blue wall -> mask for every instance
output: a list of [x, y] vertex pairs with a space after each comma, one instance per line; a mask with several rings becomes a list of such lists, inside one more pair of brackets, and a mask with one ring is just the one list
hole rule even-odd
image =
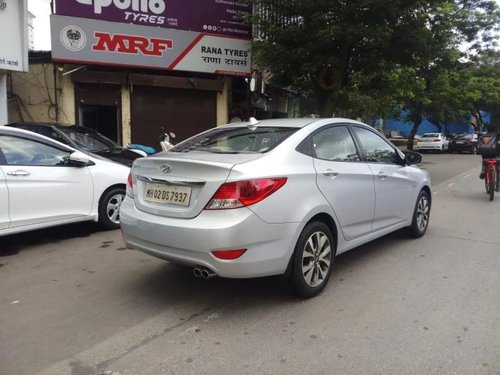
[[[459, 121], [448, 124], [440, 129], [435, 125], [426, 119], [424, 118], [417, 131], [418, 136], [419, 135], [430, 132], [456, 133], [454, 134], [463, 133], [474, 133], [474, 128], [470, 124], [469, 120]], [[384, 131], [398, 131], [401, 136], [407, 137], [411, 131], [412, 127], [411, 123], [393, 119], [386, 119], [383, 123], [383, 127]], [[490, 114], [486, 112], [481, 112], [484, 123], [488, 123], [492, 120]]]

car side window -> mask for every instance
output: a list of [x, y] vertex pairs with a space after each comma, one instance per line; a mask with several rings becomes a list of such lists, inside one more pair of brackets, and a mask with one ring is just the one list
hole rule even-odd
[[41, 166], [60, 166], [65, 165], [71, 153], [33, 140], [7, 135], [0, 135], [0, 149], [5, 159], [5, 164], [10, 165]]
[[360, 159], [355, 144], [349, 131], [346, 126], [334, 126], [323, 130], [313, 135], [312, 139], [314, 151], [317, 158], [326, 160], [337, 161], [359, 161]]
[[376, 163], [395, 164], [400, 164], [401, 158], [395, 149], [386, 141], [380, 136], [370, 130], [359, 127], [353, 127], [355, 133], [361, 145], [364, 154], [367, 161]]

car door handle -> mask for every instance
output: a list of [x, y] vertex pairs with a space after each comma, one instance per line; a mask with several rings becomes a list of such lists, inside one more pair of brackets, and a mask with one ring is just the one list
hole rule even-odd
[[337, 172], [335, 172], [329, 169], [328, 169], [324, 171], [323, 174], [324, 175], [328, 177], [335, 177], [339, 175], [339, 173]]
[[383, 180], [384, 180], [388, 177], [387, 176], [385, 173], [381, 172], [379, 172], [378, 175], [379, 178]]
[[14, 170], [16, 171], [8, 172], [7, 171], [7, 175], [14, 176], [28, 176], [31, 174], [27, 171], [23, 170]]

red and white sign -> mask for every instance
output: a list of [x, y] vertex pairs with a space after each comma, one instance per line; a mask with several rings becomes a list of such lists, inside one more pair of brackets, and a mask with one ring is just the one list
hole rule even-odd
[[250, 41], [238, 38], [188, 31], [158, 28], [95, 20], [52, 15], [51, 19], [52, 37], [52, 57], [54, 61], [141, 67], [171, 70], [202, 72], [227, 75], [246, 76], [250, 75], [251, 53]]

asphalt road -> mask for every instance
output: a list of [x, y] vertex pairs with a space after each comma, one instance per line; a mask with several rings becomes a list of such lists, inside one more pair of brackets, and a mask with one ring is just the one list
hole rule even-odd
[[431, 173], [434, 188], [431, 224], [425, 237], [410, 241], [397, 232], [340, 256], [329, 284], [320, 296], [309, 300], [296, 300], [278, 278], [243, 280], [213, 279], [206, 281], [192, 277], [190, 270], [124, 248], [119, 231], [103, 232], [91, 224], [67, 226], [0, 239], [0, 374], [115, 374], [500, 374], [500, 231], [500, 198], [490, 203], [478, 178], [480, 158], [474, 155], [425, 154], [422, 166]]

